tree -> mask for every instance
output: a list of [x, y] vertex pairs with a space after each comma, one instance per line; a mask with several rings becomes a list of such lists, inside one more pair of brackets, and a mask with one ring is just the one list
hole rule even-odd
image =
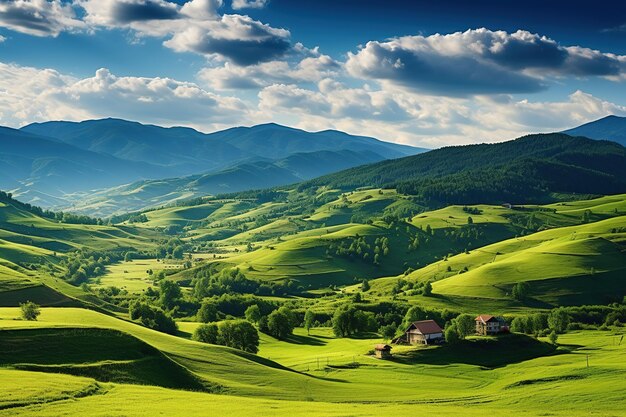
[[548, 327], [557, 333], [562, 333], [566, 330], [570, 320], [569, 314], [562, 308], [558, 308], [552, 310], [549, 314], [547, 319]]
[[176, 322], [166, 313], [160, 308], [153, 306], [142, 300], [137, 300], [129, 305], [129, 315], [132, 320], [140, 320], [143, 325], [152, 329], [171, 334], [176, 334], [178, 328]]
[[24, 320], [33, 321], [37, 320], [37, 319], [40, 314], [40, 309], [38, 305], [30, 301], [26, 301], [28, 302], [20, 304], [21, 315]]
[[308, 309], [305, 313], [304, 318], [304, 326], [307, 331], [307, 334], [310, 335], [310, 330], [313, 326], [315, 321], [315, 315], [312, 310]]
[[528, 283], [526, 282], [518, 282], [513, 286], [512, 291], [512, 297], [516, 300], [521, 301], [527, 298], [528, 297], [530, 288]]
[[251, 323], [245, 320], [232, 320], [221, 322], [218, 326], [218, 332], [217, 343], [222, 345], [231, 347], [252, 353], [257, 353], [259, 344], [259, 336], [257, 331]]
[[370, 288], [371, 288], [368, 280], [364, 279], [362, 282], [361, 286], [361, 290], [362, 292], [366, 292], [370, 290]]
[[362, 302], [362, 298], [361, 293], [357, 292], [353, 294], [352, 300], [354, 303], [358, 303]]
[[457, 328], [455, 324], [449, 324], [445, 329], [445, 339], [447, 343], [451, 344], [455, 344], [459, 342], [460, 340], [459, 333]]
[[456, 328], [458, 335], [461, 340], [470, 335], [474, 334], [475, 332], [476, 325], [473, 317], [468, 314], [462, 314], [453, 319], [454, 327]]
[[558, 334], [554, 330], [549, 334], [548, 338], [551, 344], [556, 345], [557, 343], [558, 338]]
[[474, 224], [473, 223], [473, 220], [471, 216], [469, 216], [467, 220], [467, 224], [470, 225]]
[[432, 294], [432, 285], [430, 281], [428, 281], [424, 284], [423, 291], [423, 295], [426, 296], [431, 296]]
[[286, 339], [290, 335], [291, 335], [296, 324], [295, 321], [295, 317], [291, 311], [285, 307], [282, 307], [269, 314], [268, 318], [267, 326], [268, 328], [268, 333], [278, 339], [282, 340]]
[[160, 289], [160, 303], [165, 309], [170, 310], [175, 306], [177, 302], [182, 296], [182, 292], [179, 284], [173, 281], [169, 280], [162, 280], [159, 285]]
[[132, 252], [126, 252], [124, 257], [124, 261], [127, 262], [131, 262], [132, 260]]
[[397, 330], [397, 326], [393, 323], [388, 325], [382, 326], [380, 327], [379, 332], [385, 341], [392, 339], [393, 339]]
[[172, 252], [172, 257], [175, 259], [183, 259], [184, 251], [184, 247], [179, 245], [174, 248]]
[[218, 325], [214, 323], [208, 324], [203, 324], [198, 327], [194, 332], [193, 336], [193, 340], [205, 343], [213, 344], [217, 344], [218, 338]]
[[344, 305], [336, 310], [332, 318], [332, 325], [335, 336], [342, 337], [346, 337], [352, 334], [354, 330], [354, 312], [357, 310], [353, 307]]
[[247, 308], [244, 314], [245, 314], [246, 319], [252, 323], [258, 323], [261, 317], [261, 312], [259, 306], [255, 304], [253, 304]]
[[204, 323], [214, 322], [218, 320], [218, 310], [215, 304], [209, 301], [206, 301], [201, 304], [201, 306], [196, 316], [197, 320]]

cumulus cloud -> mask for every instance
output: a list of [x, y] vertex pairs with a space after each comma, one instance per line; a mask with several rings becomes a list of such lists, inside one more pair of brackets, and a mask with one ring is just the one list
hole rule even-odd
[[0, 124], [15, 126], [34, 121], [66, 119], [75, 120], [98, 117], [116, 117], [170, 125], [184, 123], [207, 127], [217, 125], [230, 124], [246, 118], [248, 113], [248, 106], [239, 99], [215, 94], [205, 90], [193, 83], [183, 82], [167, 78], [127, 77], [116, 76], [106, 69], [99, 69], [93, 77], [78, 79], [61, 74], [54, 70], [33, 68], [0, 63]]
[[237, 89], [257, 89], [274, 84], [293, 84], [311, 82], [317, 82], [324, 78], [336, 76], [342, 68], [340, 64], [327, 55], [320, 55], [305, 58], [295, 64], [291, 64], [285, 60], [268, 62], [249, 66], [239, 66], [226, 63], [220, 67], [203, 68], [198, 74], [198, 78], [211, 87], [218, 90]]
[[545, 76], [594, 76], [617, 77], [624, 73], [624, 57], [580, 47], [563, 47], [553, 40], [521, 30], [511, 34], [503, 31], [492, 31], [485, 28], [443, 35], [437, 34], [429, 36], [409, 36], [392, 39], [384, 42], [370, 41], [356, 53], [349, 53], [346, 67], [351, 75], [411, 88], [425, 93], [458, 96], [481, 94], [524, 93], [536, 92], [547, 88]]
[[238, 10], [248, 8], [253, 8], [257, 9], [265, 7], [269, 2], [269, 0], [233, 0], [232, 3], [232, 7], [234, 10]]
[[0, 36], [0, 43], [2, 43], [6, 41], [6, 37], [5, 37], [1, 35]]
[[15, 0], [0, 2], [0, 26], [19, 32], [35, 36], [57, 36], [63, 31], [68, 31], [79, 30], [85, 27], [84, 22], [77, 18], [75, 11], [72, 5], [58, 0]]
[[238, 65], [251, 65], [271, 60], [284, 55], [290, 48], [289, 31], [282, 29], [278, 29], [254, 20], [248, 16], [236, 15], [223, 15], [220, 19], [213, 21], [207, 21], [199, 25], [193, 25], [182, 31], [175, 33], [173, 37], [165, 42], [164, 45], [180, 52], [193, 52], [210, 56], [215, 55], [226, 58]]

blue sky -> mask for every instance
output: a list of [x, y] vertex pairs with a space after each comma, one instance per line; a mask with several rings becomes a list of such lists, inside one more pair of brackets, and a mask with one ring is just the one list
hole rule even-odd
[[611, 114], [626, 115], [626, 5], [619, 2], [545, 1], [506, 2], [426, 1], [389, 2], [377, 1], [201, 0], [183, 1], [151, 0], [0, 0], [0, 124], [15, 127], [40, 120], [118, 117], [165, 125], [188, 125], [204, 131], [273, 121], [311, 130], [334, 128], [357, 134], [371, 135], [386, 140], [433, 147], [451, 144], [506, 140], [527, 133], [559, 130]]

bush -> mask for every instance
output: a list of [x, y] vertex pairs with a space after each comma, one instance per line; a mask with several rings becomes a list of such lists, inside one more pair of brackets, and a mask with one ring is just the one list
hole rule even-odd
[[222, 321], [218, 326], [218, 330], [217, 343], [226, 346], [252, 353], [257, 353], [259, 344], [259, 336], [255, 327], [249, 322], [245, 320]]
[[40, 307], [36, 304], [30, 301], [26, 301], [28, 302], [20, 304], [21, 315], [24, 320], [33, 321], [37, 320], [37, 319], [40, 314]]
[[459, 342], [460, 342], [459, 331], [456, 326], [455, 324], [450, 324], [452, 325], [447, 326], [444, 333], [446, 342], [450, 344], [455, 344]]
[[278, 339], [283, 340], [292, 334], [293, 330], [297, 324], [295, 316], [292, 311], [285, 307], [281, 307], [270, 314], [267, 319], [267, 324], [268, 334]]
[[217, 344], [218, 338], [218, 325], [214, 323], [209, 324], [203, 324], [198, 327], [195, 331], [193, 335], [193, 340], [205, 343], [213, 344]]
[[138, 320], [145, 326], [155, 330], [171, 334], [176, 334], [178, 329], [177, 325], [173, 318], [163, 311], [161, 308], [153, 306], [144, 301], [138, 300], [129, 305], [129, 315], [132, 320]]
[[202, 304], [196, 315], [198, 321], [205, 323], [214, 322], [218, 320], [218, 312], [217, 308], [214, 303], [205, 300]]

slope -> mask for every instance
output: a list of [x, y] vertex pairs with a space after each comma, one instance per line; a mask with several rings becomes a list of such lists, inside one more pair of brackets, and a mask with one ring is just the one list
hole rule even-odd
[[621, 117], [613, 115], [610, 115], [605, 117], [562, 132], [572, 136], [584, 136], [592, 139], [613, 141], [619, 143], [624, 146], [626, 146], [626, 117]]
[[[368, 151], [354, 151], [346, 150], [330, 151], [325, 150], [316, 152], [296, 153], [275, 161], [263, 160], [243, 163], [212, 173], [184, 177], [142, 181], [89, 193], [78, 193], [66, 196], [66, 201], [59, 206], [60, 209], [69, 209], [73, 212], [101, 216], [107, 216], [136, 211], [144, 210], [151, 207], [167, 205], [181, 200], [202, 196], [236, 192], [290, 184], [351, 167], [379, 161], [386, 159], [378, 154]], [[71, 207], [66, 206], [69, 200]]]
[[512, 202], [521, 203], [548, 201], [553, 198], [552, 193], [610, 194], [626, 191], [626, 149], [618, 144], [558, 134], [528, 136], [502, 143], [448, 147], [413, 156], [355, 168], [322, 177], [299, 185], [300, 190], [322, 186], [347, 190], [365, 186], [395, 186], [400, 192], [416, 195], [432, 205], [494, 203]]

